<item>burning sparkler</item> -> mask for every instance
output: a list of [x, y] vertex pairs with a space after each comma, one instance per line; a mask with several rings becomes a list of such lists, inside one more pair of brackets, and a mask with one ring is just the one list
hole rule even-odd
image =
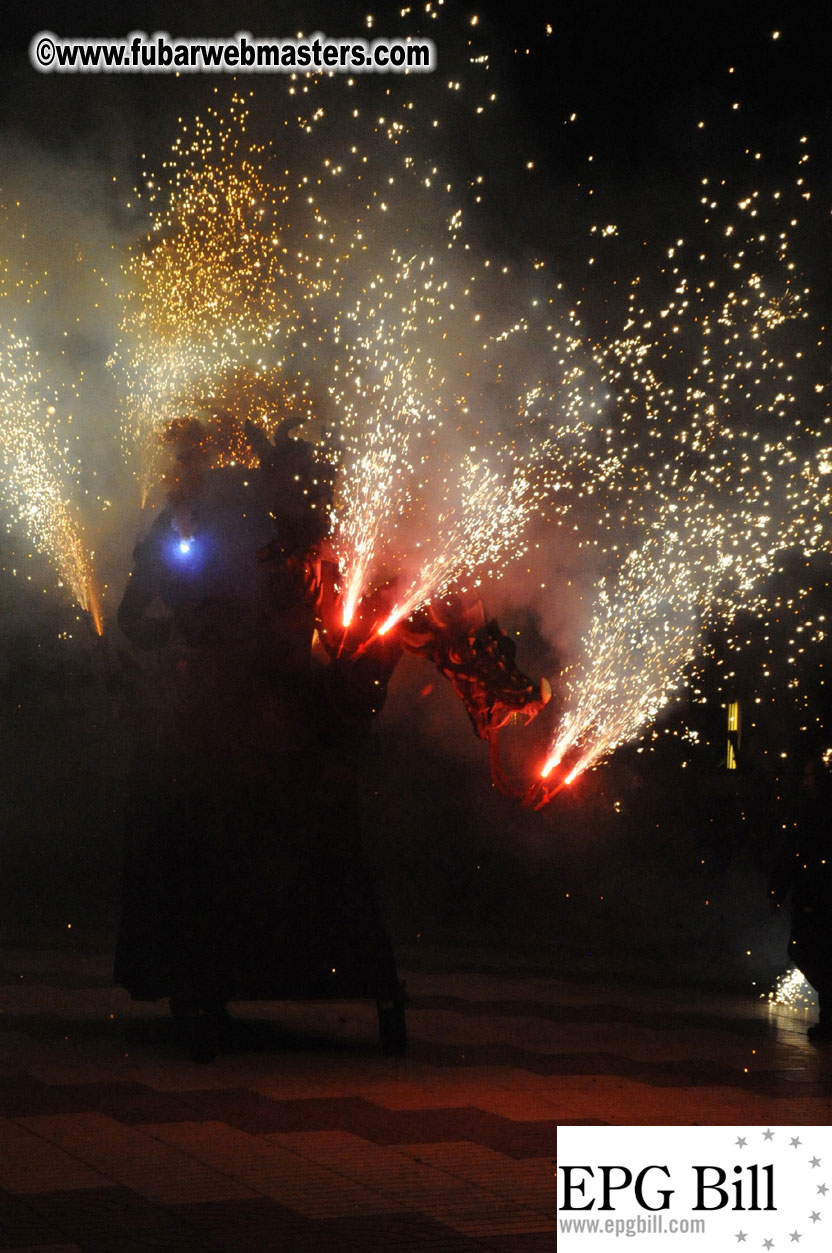
[[96, 632], [102, 634], [102, 623], [89, 552], [84, 545], [78, 512], [72, 500], [75, 471], [61, 445], [54, 422], [55, 408], [45, 388], [35, 353], [26, 339], [0, 327], [0, 477], [3, 487], [3, 501], [9, 513], [9, 524], [23, 532], [32, 544], [51, 562], [76, 602], [91, 616]]
[[450, 505], [437, 521], [438, 539], [418, 573], [377, 631], [383, 635], [434, 597], [440, 598], [452, 588], [462, 586], [464, 577], [480, 572], [489, 573], [489, 563], [497, 564], [508, 555], [522, 556], [524, 532], [528, 521], [527, 502], [530, 492], [529, 481], [519, 472], [508, 484], [485, 463], [476, 463], [466, 456], [461, 470], [460, 499], [458, 505]]
[[[526, 551], [530, 517], [547, 509], [550, 517], [567, 513], [566, 489], [579, 480], [578, 467], [590, 477], [610, 467], [589, 466], [583, 438], [591, 428], [582, 411], [596, 408], [592, 384], [580, 387], [573, 362], [565, 360], [577, 340], [550, 324], [545, 331], [547, 351], [557, 350], [562, 377], [530, 382], [517, 363], [529, 350], [533, 319], [520, 320], [507, 330], [490, 328], [483, 339], [470, 288], [457, 288], [451, 278], [442, 278], [434, 257], [404, 259], [394, 252], [390, 259], [392, 274], [377, 273], [348, 315], [337, 316], [337, 339], [346, 343], [334, 366], [339, 382], [332, 390], [339, 414], [331, 454], [338, 468], [332, 537], [340, 565], [344, 624], [351, 624], [359, 599], [393, 578], [403, 585], [393, 609], [375, 629], [382, 636], [430, 600], [478, 586], [482, 578], [494, 577]], [[461, 236], [461, 217], [452, 218], [448, 252]], [[463, 380], [459, 376], [459, 345], [471, 345]], [[492, 431], [496, 416], [501, 421], [499, 442]], [[506, 291], [495, 307], [509, 303]]]
[[[565, 785], [650, 724], [682, 682], [707, 627], [718, 619], [730, 623], [740, 609], [758, 607], [779, 553], [796, 543], [808, 553], [832, 541], [817, 490], [826, 455], [818, 449], [822, 428], [811, 426], [812, 402], [797, 408], [796, 364], [802, 355], [782, 339], [782, 324], [810, 318], [801, 304], [808, 290], [799, 284], [783, 230], [769, 236], [758, 222], [764, 212], [781, 213], [779, 191], [765, 207], [757, 192], [725, 207], [725, 193], [705, 190], [706, 226], [718, 227], [730, 244], [717, 250], [718, 264], [707, 281], [685, 276], [683, 240], [668, 251], [672, 298], [655, 313], [631, 299], [623, 335], [598, 348], [594, 358], [619, 397], [619, 426], [606, 432], [608, 449], [618, 468], [608, 490], [605, 517], [611, 535], [648, 534], [596, 589], [596, 604], [576, 662], [566, 676], [567, 703], [541, 773]], [[648, 456], [633, 459], [632, 450], [645, 439]], [[734, 220], [726, 226], [718, 218], [727, 208]]]

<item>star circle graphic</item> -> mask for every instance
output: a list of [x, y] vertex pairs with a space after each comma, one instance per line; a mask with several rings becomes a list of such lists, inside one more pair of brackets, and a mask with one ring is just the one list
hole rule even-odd
[[827, 1199], [832, 1187], [832, 1140], [824, 1146], [820, 1142], [822, 1135], [829, 1135], [828, 1128], [732, 1128], [731, 1153], [738, 1164], [723, 1186], [729, 1200], [734, 1245], [773, 1251], [795, 1247], [803, 1253], [818, 1253], [832, 1246], [832, 1202]]

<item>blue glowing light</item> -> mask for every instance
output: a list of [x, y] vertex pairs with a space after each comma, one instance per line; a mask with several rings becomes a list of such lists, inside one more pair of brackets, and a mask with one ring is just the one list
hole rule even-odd
[[164, 546], [164, 554], [166, 562], [181, 573], [183, 577], [188, 577], [193, 574], [197, 574], [204, 564], [206, 554], [204, 541], [204, 537], [184, 534], [174, 530], [166, 539]]

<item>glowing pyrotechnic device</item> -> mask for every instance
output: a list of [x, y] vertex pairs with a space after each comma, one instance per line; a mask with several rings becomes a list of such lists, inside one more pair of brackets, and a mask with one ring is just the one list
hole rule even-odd
[[178, 550], [181, 556], [185, 556], [190, 553], [192, 545], [192, 538], [183, 538], [179, 540]]
[[402, 618], [402, 610], [393, 610], [388, 616], [378, 629], [377, 634], [382, 637], [388, 633]]
[[571, 786], [593, 762], [593, 753], [585, 751], [575, 759], [574, 746], [570, 748], [562, 748], [551, 754], [540, 769], [540, 778], [547, 782], [547, 794], [550, 799], [563, 788]]

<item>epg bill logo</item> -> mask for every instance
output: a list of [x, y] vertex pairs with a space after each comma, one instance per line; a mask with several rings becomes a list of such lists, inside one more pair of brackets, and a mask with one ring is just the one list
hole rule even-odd
[[[596, 1207], [596, 1195], [587, 1198], [589, 1178], [600, 1187], [598, 1210], [606, 1212], [616, 1209], [615, 1194], [630, 1191], [637, 1206], [643, 1210], [667, 1212], [676, 1193], [676, 1188], [659, 1188], [654, 1178], [651, 1185], [654, 1190], [649, 1196], [645, 1181], [651, 1176], [664, 1177], [665, 1182], [671, 1179], [670, 1169], [665, 1165], [652, 1164], [642, 1168], [635, 1177], [628, 1167], [613, 1165], [600, 1165], [595, 1172], [594, 1167], [564, 1165], [561, 1170], [564, 1201], [560, 1208], [565, 1211], [587, 1211]], [[723, 1186], [728, 1178], [722, 1167], [693, 1165], [686, 1181], [688, 1190], [695, 1192], [695, 1204], [692, 1196], [687, 1197], [692, 1211], [711, 1211], [729, 1207], [735, 1210], [774, 1210], [773, 1165], [761, 1166], [754, 1164], [746, 1168], [736, 1164], [733, 1168], [734, 1175], [748, 1174], [747, 1190], [750, 1194], [747, 1205], [743, 1179], [734, 1179], [730, 1190]], [[584, 1203], [576, 1202], [575, 1194], [579, 1194]], [[760, 1188], [759, 1179], [762, 1174], [764, 1186]], [[765, 1204], [760, 1204], [761, 1194]]]
[[710, 1244], [721, 1251], [741, 1246], [775, 1251], [789, 1247], [807, 1251], [832, 1249], [832, 1128], [624, 1127], [567, 1127], [558, 1129], [557, 1193], [558, 1197], [558, 1249], [588, 1252], [617, 1248], [620, 1238], [657, 1235], [663, 1237], [656, 1253], [683, 1248], [690, 1250]]

